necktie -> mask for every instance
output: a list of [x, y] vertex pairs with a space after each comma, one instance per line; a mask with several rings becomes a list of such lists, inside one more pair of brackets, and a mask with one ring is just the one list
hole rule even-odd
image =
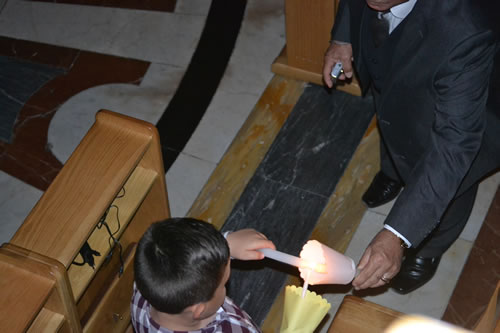
[[383, 12], [379, 16], [377, 12], [374, 16], [373, 15], [371, 28], [375, 47], [379, 47], [385, 40], [389, 35], [389, 20], [387, 19], [388, 11], [387, 12]]

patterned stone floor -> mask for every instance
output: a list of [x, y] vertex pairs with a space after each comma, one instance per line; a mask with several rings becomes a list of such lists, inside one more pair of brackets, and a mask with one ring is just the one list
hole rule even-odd
[[[7, 242], [49, 185], [91, 125], [98, 110], [107, 109], [142, 119], [157, 125], [160, 133], [172, 214], [176, 216], [190, 215], [202, 218], [222, 227], [287, 121], [307, 84], [273, 75], [269, 68], [285, 44], [283, 0], [255, 1], [184, 0], [170, 1], [99, 1], [95, 0], [37, 1], [6, 0], [0, 2], [0, 210], [0, 243]], [[460, 238], [447, 253], [435, 278], [426, 286], [407, 296], [397, 295], [387, 290], [376, 290], [360, 296], [402, 312], [424, 314], [470, 327], [481, 311], [494, 280], [498, 280], [497, 262], [485, 253], [497, 254], [499, 242], [489, 228], [496, 231], [499, 173], [482, 182], [471, 219]], [[324, 194], [325, 205], [318, 217], [311, 236], [347, 254], [357, 261], [373, 235], [378, 231], [392, 204], [367, 211], [358, 200], [377, 168], [377, 133], [373, 128], [367, 130], [353, 155], [345, 161], [345, 170], [332, 193]], [[344, 295], [352, 293], [349, 287], [332, 286], [318, 289], [333, 305], [321, 330], [325, 331]], [[295, 130], [290, 138], [297, 140], [311, 129]], [[297, 283], [297, 272], [287, 270], [291, 283]], [[332, 104], [346, 100], [332, 93]], [[479, 270], [477, 264], [481, 259], [491, 263]], [[473, 282], [486, 277], [488, 281], [479, 287]], [[276, 228], [283, 221], [275, 220]], [[301, 244], [292, 244], [291, 251]], [[498, 247], [485, 249], [483, 245]]]

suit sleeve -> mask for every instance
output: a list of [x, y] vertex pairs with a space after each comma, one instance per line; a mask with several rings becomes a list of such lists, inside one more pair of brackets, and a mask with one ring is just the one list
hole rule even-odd
[[447, 207], [455, 195], [461, 183], [471, 166], [480, 148], [485, 127], [486, 105], [490, 75], [492, 68], [495, 46], [491, 33], [486, 31], [469, 36], [456, 45], [440, 67], [433, 80], [433, 85], [435, 97], [434, 120], [428, 147], [413, 169], [405, 187], [387, 218], [386, 223], [403, 235], [416, 247], [426, 238], [438, 224]]
[[333, 27], [331, 33], [331, 40], [339, 41], [343, 42], [350, 43], [350, 22], [349, 18], [350, 14], [349, 5], [347, 0], [341, 0], [339, 3]]

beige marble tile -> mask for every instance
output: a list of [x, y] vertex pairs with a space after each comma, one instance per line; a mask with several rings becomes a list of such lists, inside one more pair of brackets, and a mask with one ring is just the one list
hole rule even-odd
[[178, 14], [163, 12], [147, 11], [100, 7], [26, 1], [9, 1], [0, 15], [0, 31], [3, 36], [74, 48], [101, 53], [184, 67], [188, 65], [204, 25], [205, 17], [198, 15]]
[[375, 213], [382, 215], [387, 216], [390, 212], [395, 203], [396, 199], [393, 200], [385, 204], [378, 207], [373, 208], [369, 208], [369, 210]]
[[487, 213], [495, 194], [500, 182], [500, 172], [499, 172], [487, 178], [480, 183], [478, 191], [471, 215], [464, 229], [459, 238], [473, 242], [476, 238], [483, 223]]
[[186, 216], [192, 204], [216, 167], [216, 163], [206, 161], [185, 153], [181, 153], [166, 174], [166, 181], [170, 207], [172, 216], [179, 217]]
[[86, 90], [74, 96], [64, 103], [55, 115], [50, 125], [48, 135], [48, 139], [52, 152], [60, 161], [64, 163], [78, 145], [94, 122], [97, 111], [104, 109], [116, 112], [153, 123], [154, 124], [161, 115], [168, 104], [166, 95], [160, 95], [154, 96], [154, 92], [134, 86], [125, 84], [112, 84], [95, 87]]
[[196, 15], [200, 15], [207, 16], [211, 3], [211, 1], [203, 0], [176, 0], [175, 13], [180, 14]]
[[184, 149], [185, 153], [192, 155], [211, 162], [218, 163], [226, 151], [257, 102], [259, 97], [258, 95], [248, 94], [238, 94], [219, 90], [212, 100], [210, 105], [205, 113], [196, 130], [189, 140]]
[[65, 162], [95, 121], [95, 113], [103, 108], [156, 124], [165, 110], [177, 87], [185, 70], [175, 67], [158, 64], [151, 64], [148, 69], [140, 85], [128, 84], [112, 84], [100, 85], [83, 91], [73, 96], [61, 105], [51, 121], [48, 133], [48, 141], [52, 152], [60, 161]]
[[276, 0], [258, 1], [254, 0], [247, 2], [247, 6], [242, 24], [233, 53], [227, 67], [225, 75], [219, 87], [220, 90], [236, 93], [251, 93], [260, 95], [267, 84], [274, 75], [271, 71], [271, 64], [279, 54], [286, 42], [285, 37], [285, 31], [284, 4], [282, 0]]

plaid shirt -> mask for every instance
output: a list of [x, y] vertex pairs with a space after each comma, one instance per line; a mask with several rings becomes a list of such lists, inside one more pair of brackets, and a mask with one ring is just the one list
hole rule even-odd
[[[234, 304], [230, 298], [226, 297], [223, 305], [219, 308], [213, 321], [204, 328], [194, 331], [188, 331], [194, 333], [261, 333], [260, 329], [254, 323], [247, 313]], [[133, 326], [136, 333], [184, 333], [184, 331], [172, 331], [162, 327], [151, 318], [150, 313], [151, 306], [138, 290], [134, 282], [134, 288], [131, 303], [131, 317]]]

